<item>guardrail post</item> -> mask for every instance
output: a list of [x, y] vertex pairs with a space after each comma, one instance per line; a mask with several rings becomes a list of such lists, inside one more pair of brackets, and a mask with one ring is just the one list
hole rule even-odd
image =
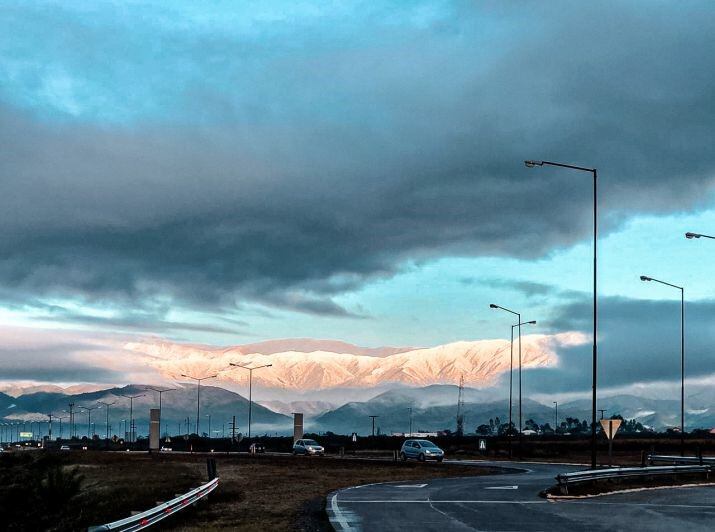
[[216, 478], [217, 474], [216, 467], [216, 463], [214, 458], [207, 458], [207, 468], [208, 480], [210, 481]]

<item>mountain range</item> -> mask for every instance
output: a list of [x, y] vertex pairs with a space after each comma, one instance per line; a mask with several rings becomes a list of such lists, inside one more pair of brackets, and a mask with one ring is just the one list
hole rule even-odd
[[[389, 385], [424, 386], [436, 383], [457, 384], [463, 376], [467, 385], [483, 387], [493, 384], [509, 367], [509, 341], [499, 340], [461, 341], [429, 348], [362, 348], [336, 341], [299, 339], [268, 342], [221, 348], [157, 341], [128, 342], [123, 348], [158, 371], [166, 379], [177, 379], [181, 374], [198, 375], [218, 374], [220, 379], [229, 384], [247, 386], [249, 372], [229, 365], [269, 366], [253, 373], [253, 386], [298, 392], [344, 388], [359, 390]], [[530, 335], [523, 337], [522, 359], [525, 368], [548, 367], [557, 364], [556, 351], [559, 347], [584, 343], [586, 339], [581, 333], [565, 333], [554, 335]]]
[[[400, 388], [384, 392], [366, 401], [351, 401], [336, 407], [318, 402], [283, 404], [280, 413], [255, 402], [252, 409], [252, 434], [274, 433], [289, 434], [292, 426], [290, 412], [304, 411], [306, 430], [368, 435], [371, 431], [371, 415], [377, 415], [376, 426], [382, 433], [405, 432], [409, 429], [411, 407], [413, 430], [433, 431], [456, 428], [456, 407], [458, 387], [453, 385], [432, 385], [418, 388]], [[47, 421], [46, 413], [65, 416], [71, 402], [77, 411], [79, 406], [96, 406], [98, 401], [115, 402], [110, 408], [110, 422], [113, 434], [122, 434], [121, 421], [129, 417], [129, 401], [124, 395], [142, 395], [133, 401], [138, 434], [147, 434], [149, 409], [158, 406], [158, 394], [141, 385], [130, 385], [125, 387], [75, 394], [48, 392], [29, 393], [14, 397], [0, 392], [0, 421]], [[618, 414], [659, 429], [678, 425], [680, 404], [678, 400], [651, 399], [624, 394], [599, 398], [599, 406], [607, 409], [607, 416]], [[208, 432], [208, 414], [211, 418], [213, 436], [221, 434], [235, 414], [237, 421], [237, 431], [245, 433], [247, 428], [248, 401], [240, 394], [214, 386], [201, 385], [201, 432]], [[172, 434], [184, 433], [188, 430], [195, 432], [196, 400], [196, 385], [181, 383], [180, 388], [164, 393], [162, 428]], [[494, 396], [494, 390], [464, 388], [464, 405], [465, 432], [474, 432], [476, 427], [498, 417], [503, 424], [508, 420], [508, 400]], [[525, 398], [522, 404], [522, 421], [532, 419], [540, 424], [553, 423], [555, 411], [550, 406]], [[705, 405], [695, 405], [686, 412], [686, 428], [715, 427], [715, 410]], [[559, 421], [569, 417], [589, 420], [591, 413], [591, 400], [580, 399], [559, 404]], [[104, 434], [106, 417], [103, 409], [91, 412], [97, 434]], [[76, 414], [79, 434], [85, 434], [87, 429], [87, 414]], [[513, 422], [518, 425], [518, 401], [514, 399]]]

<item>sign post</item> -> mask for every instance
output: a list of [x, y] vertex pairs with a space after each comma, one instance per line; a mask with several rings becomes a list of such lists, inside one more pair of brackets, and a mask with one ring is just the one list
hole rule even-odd
[[601, 419], [600, 422], [608, 440], [609, 444], [609, 467], [613, 466], [612, 465], [612, 443], [618, 429], [622, 423], [622, 419]]

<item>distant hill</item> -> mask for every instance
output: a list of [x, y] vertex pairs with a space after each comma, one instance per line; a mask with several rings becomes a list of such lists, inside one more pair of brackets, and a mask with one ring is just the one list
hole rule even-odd
[[[139, 434], [148, 434], [149, 410], [158, 407], [158, 394], [142, 385], [129, 385], [124, 387], [71, 395], [43, 392], [25, 395], [15, 398], [0, 394], [0, 408], [5, 404], [16, 404], [13, 409], [3, 408], [0, 417], [8, 421], [19, 420], [47, 421], [47, 413], [52, 412], [55, 416], [66, 415], [70, 403], [74, 403], [75, 412], [80, 406], [95, 407], [99, 401], [116, 403], [110, 407], [110, 422], [113, 434], [122, 434], [121, 420], [129, 418], [129, 400], [122, 395], [144, 395], [134, 400], [133, 413]], [[248, 400], [239, 394], [218, 387], [201, 385], [201, 432], [208, 432], [208, 415], [210, 413], [212, 430], [222, 430], [223, 424], [231, 421], [232, 415], [236, 416], [238, 431], [243, 432], [247, 431], [248, 409]], [[186, 420], [188, 416], [190, 432], [195, 432], [197, 390], [194, 384], [183, 384], [180, 388], [164, 393], [162, 401], [162, 432], [168, 428], [170, 434], [186, 432]], [[277, 413], [254, 402], [252, 410], [252, 432], [256, 434], [264, 432], [288, 432], [292, 426], [291, 418]], [[106, 413], [103, 409], [91, 411], [96, 433], [105, 434]], [[76, 414], [79, 434], [87, 434], [87, 414]]]

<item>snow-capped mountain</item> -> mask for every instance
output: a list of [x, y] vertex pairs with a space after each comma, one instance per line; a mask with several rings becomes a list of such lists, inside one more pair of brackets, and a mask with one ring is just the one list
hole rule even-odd
[[[253, 374], [254, 386], [294, 390], [319, 390], [335, 388], [373, 387], [390, 383], [412, 386], [424, 386], [437, 383], [456, 384], [463, 375], [466, 384], [479, 387], [493, 385], [501, 373], [509, 370], [509, 342], [502, 340], [482, 340], [457, 342], [430, 348], [399, 350], [390, 354], [378, 350], [372, 354], [356, 354], [356, 348], [347, 353], [321, 349], [309, 352], [294, 350], [276, 352], [274, 345], [264, 353], [258, 351], [261, 345], [215, 348], [158, 341], [137, 342], [125, 344], [124, 348], [138, 356], [168, 379], [179, 379], [181, 374], [197, 375], [218, 374], [218, 379], [242, 385], [248, 384], [248, 372], [240, 368], [229, 368], [230, 363], [255, 367], [271, 364]], [[557, 362], [556, 349], [561, 346], [585, 343], [588, 339], [580, 333], [564, 333], [555, 335], [531, 335], [523, 337], [522, 350], [523, 366], [529, 368], [555, 366]]]

